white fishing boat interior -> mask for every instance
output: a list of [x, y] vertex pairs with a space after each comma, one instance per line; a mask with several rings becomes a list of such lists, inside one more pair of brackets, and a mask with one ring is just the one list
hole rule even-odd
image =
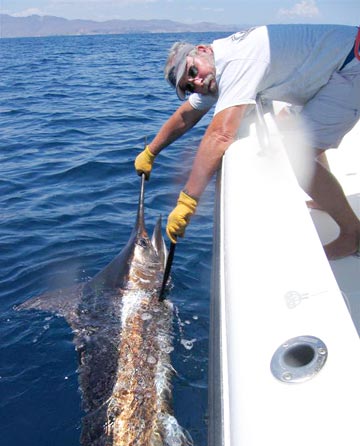
[[[358, 428], [360, 393], [360, 257], [356, 255], [328, 262], [322, 246], [337, 237], [338, 226], [324, 211], [310, 209], [306, 202], [309, 198], [299, 186], [288, 159], [276, 114], [283, 104], [276, 104], [275, 111], [265, 112], [258, 105], [256, 122], [250, 124], [249, 132], [241, 136], [226, 152], [217, 182], [212, 287], [209, 379], [209, 446], [302, 446], [359, 445], [360, 433]], [[326, 151], [330, 168], [341, 184], [353, 209], [360, 217], [360, 123], [346, 135], [338, 149]]]

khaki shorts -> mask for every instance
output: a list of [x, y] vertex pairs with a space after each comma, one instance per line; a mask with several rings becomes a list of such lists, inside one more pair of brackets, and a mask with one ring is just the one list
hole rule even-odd
[[334, 72], [329, 81], [303, 108], [300, 114], [304, 119], [305, 123], [310, 135], [312, 148], [320, 149], [337, 148], [345, 134], [349, 132], [360, 118], [360, 62], [355, 58], [340, 71]]

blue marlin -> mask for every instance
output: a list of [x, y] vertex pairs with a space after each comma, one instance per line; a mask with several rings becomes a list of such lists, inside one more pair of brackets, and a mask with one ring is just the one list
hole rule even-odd
[[152, 238], [146, 232], [144, 221], [144, 177], [142, 179], [136, 223], [128, 242], [122, 250], [107, 266], [88, 282], [77, 284], [70, 288], [53, 291], [31, 299], [18, 306], [18, 310], [38, 310], [51, 312], [64, 317], [73, 330], [75, 347], [79, 355], [78, 375], [85, 415], [82, 420], [81, 445], [86, 446], [188, 446], [192, 444], [189, 434], [180, 427], [172, 412], [172, 397], [171, 378], [173, 371], [171, 364], [173, 307], [170, 301], [158, 299], [166, 258], [166, 248], [161, 232], [161, 216], [156, 224]]

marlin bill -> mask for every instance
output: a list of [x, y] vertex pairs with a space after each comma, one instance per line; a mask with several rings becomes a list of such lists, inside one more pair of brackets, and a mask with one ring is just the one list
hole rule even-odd
[[91, 280], [66, 289], [61, 289], [33, 298], [18, 306], [18, 310], [40, 310], [54, 313], [65, 318], [73, 330], [75, 347], [79, 355], [79, 365], [78, 372], [84, 413], [80, 443], [84, 446], [188, 446], [193, 444], [188, 433], [180, 427], [172, 412], [172, 396], [171, 379], [173, 370], [171, 364], [173, 307], [169, 300], [158, 301], [159, 291], [162, 281], [166, 256], [166, 248], [161, 232], [161, 218], [157, 222], [151, 240], [146, 231], [144, 221], [144, 178], [142, 178], [136, 223], [129, 240], [120, 253], [100, 272]]

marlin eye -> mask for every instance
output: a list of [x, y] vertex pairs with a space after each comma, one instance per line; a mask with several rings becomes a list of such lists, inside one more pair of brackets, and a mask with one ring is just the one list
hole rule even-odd
[[139, 245], [144, 248], [147, 247], [147, 242], [145, 238], [140, 238], [138, 241], [138, 245]]

